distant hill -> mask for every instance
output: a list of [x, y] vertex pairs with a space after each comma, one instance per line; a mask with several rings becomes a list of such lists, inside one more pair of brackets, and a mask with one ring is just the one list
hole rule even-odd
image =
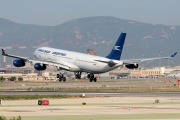
[[[159, 51], [162, 51], [160, 56], [167, 56], [177, 51], [178, 53], [180, 50], [179, 46], [180, 30], [180, 26], [175, 26], [155, 25], [134, 21], [130, 20], [126, 20], [113, 17], [100, 16], [102, 17], [90, 17], [75, 19], [56, 26], [45, 26], [24, 24], [20, 24], [1, 18], [0, 19], [0, 46], [10, 46], [14, 45], [21, 46], [35, 46], [44, 44], [53, 47], [81, 52], [85, 53], [88, 48], [92, 49], [96, 52], [101, 56], [106, 56], [112, 48], [118, 37], [121, 32], [126, 32], [127, 36], [123, 52], [122, 59], [126, 59], [148, 57], [155, 57], [159, 56]], [[28, 56], [32, 57], [33, 49], [25, 49], [21, 50], [15, 49], [17, 50], [7, 50], [7, 52], [14, 54]], [[162, 60], [162, 65], [170, 64], [171, 66], [180, 65], [180, 55], [177, 55], [177, 58], [172, 60], [168, 63], [167, 61]], [[158, 67], [159, 62], [152, 63]], [[144, 65], [151, 65], [151, 62]], [[0, 56], [0, 60], [2, 60], [2, 56]]]

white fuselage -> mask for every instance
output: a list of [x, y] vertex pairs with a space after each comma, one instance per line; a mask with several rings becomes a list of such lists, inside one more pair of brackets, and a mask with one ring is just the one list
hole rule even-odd
[[[123, 65], [123, 62], [121, 61], [116, 60], [112, 60], [102, 57], [86, 54], [75, 52], [64, 50], [52, 48], [46, 47], [43, 47], [36, 49], [34, 53], [35, 58], [40, 59], [38, 60], [49, 61], [59, 64], [58, 63], [62, 64], [62, 63], [70, 67], [69, 69], [65, 69], [74, 72], [84, 72], [96, 74], [107, 72], [116, 68]], [[112, 61], [116, 63], [113, 67], [110, 67], [107, 63], [95, 61], [95, 60], [108, 61]]]

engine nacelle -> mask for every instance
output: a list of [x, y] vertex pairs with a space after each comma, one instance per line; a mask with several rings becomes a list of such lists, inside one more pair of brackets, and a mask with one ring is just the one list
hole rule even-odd
[[23, 60], [19, 59], [15, 59], [13, 62], [13, 65], [16, 67], [21, 67], [25, 66], [25, 62]]
[[139, 67], [139, 65], [137, 64], [126, 64], [126, 66], [125, 64], [126, 68], [131, 69], [135, 69]]
[[113, 67], [116, 63], [115, 62], [111, 60], [112, 61], [109, 61], [108, 65], [110, 66], [108, 67]]
[[46, 65], [43, 64], [42, 66], [40, 63], [36, 63], [35, 65], [34, 63], [34, 68], [39, 71], [44, 70], [46, 69]]

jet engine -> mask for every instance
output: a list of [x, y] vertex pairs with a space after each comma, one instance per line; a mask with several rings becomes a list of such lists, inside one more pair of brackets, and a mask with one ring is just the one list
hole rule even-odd
[[13, 62], [13, 65], [16, 67], [21, 67], [25, 66], [25, 62], [23, 60], [19, 59], [15, 59]]
[[135, 69], [139, 67], [139, 65], [137, 64], [126, 64], [126, 66], [125, 64], [126, 68], [131, 69]]
[[112, 61], [109, 61], [108, 65], [110, 66], [108, 67], [113, 67], [116, 63], [115, 62], [111, 60]]
[[44, 70], [46, 69], [46, 65], [40, 63], [36, 63], [35, 65], [34, 63], [34, 68], [39, 71]]

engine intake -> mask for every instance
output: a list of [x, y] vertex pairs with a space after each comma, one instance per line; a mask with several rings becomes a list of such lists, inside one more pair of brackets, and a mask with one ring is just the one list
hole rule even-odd
[[126, 64], [126, 66], [125, 64], [126, 68], [131, 69], [135, 69], [139, 67], [139, 65], [137, 64]]
[[41, 63], [36, 63], [35, 65], [34, 63], [34, 68], [39, 71], [44, 70], [46, 69], [46, 65], [43, 64], [42, 66]]
[[21, 67], [25, 66], [25, 62], [23, 60], [19, 59], [15, 59], [13, 62], [13, 65], [16, 67]]

